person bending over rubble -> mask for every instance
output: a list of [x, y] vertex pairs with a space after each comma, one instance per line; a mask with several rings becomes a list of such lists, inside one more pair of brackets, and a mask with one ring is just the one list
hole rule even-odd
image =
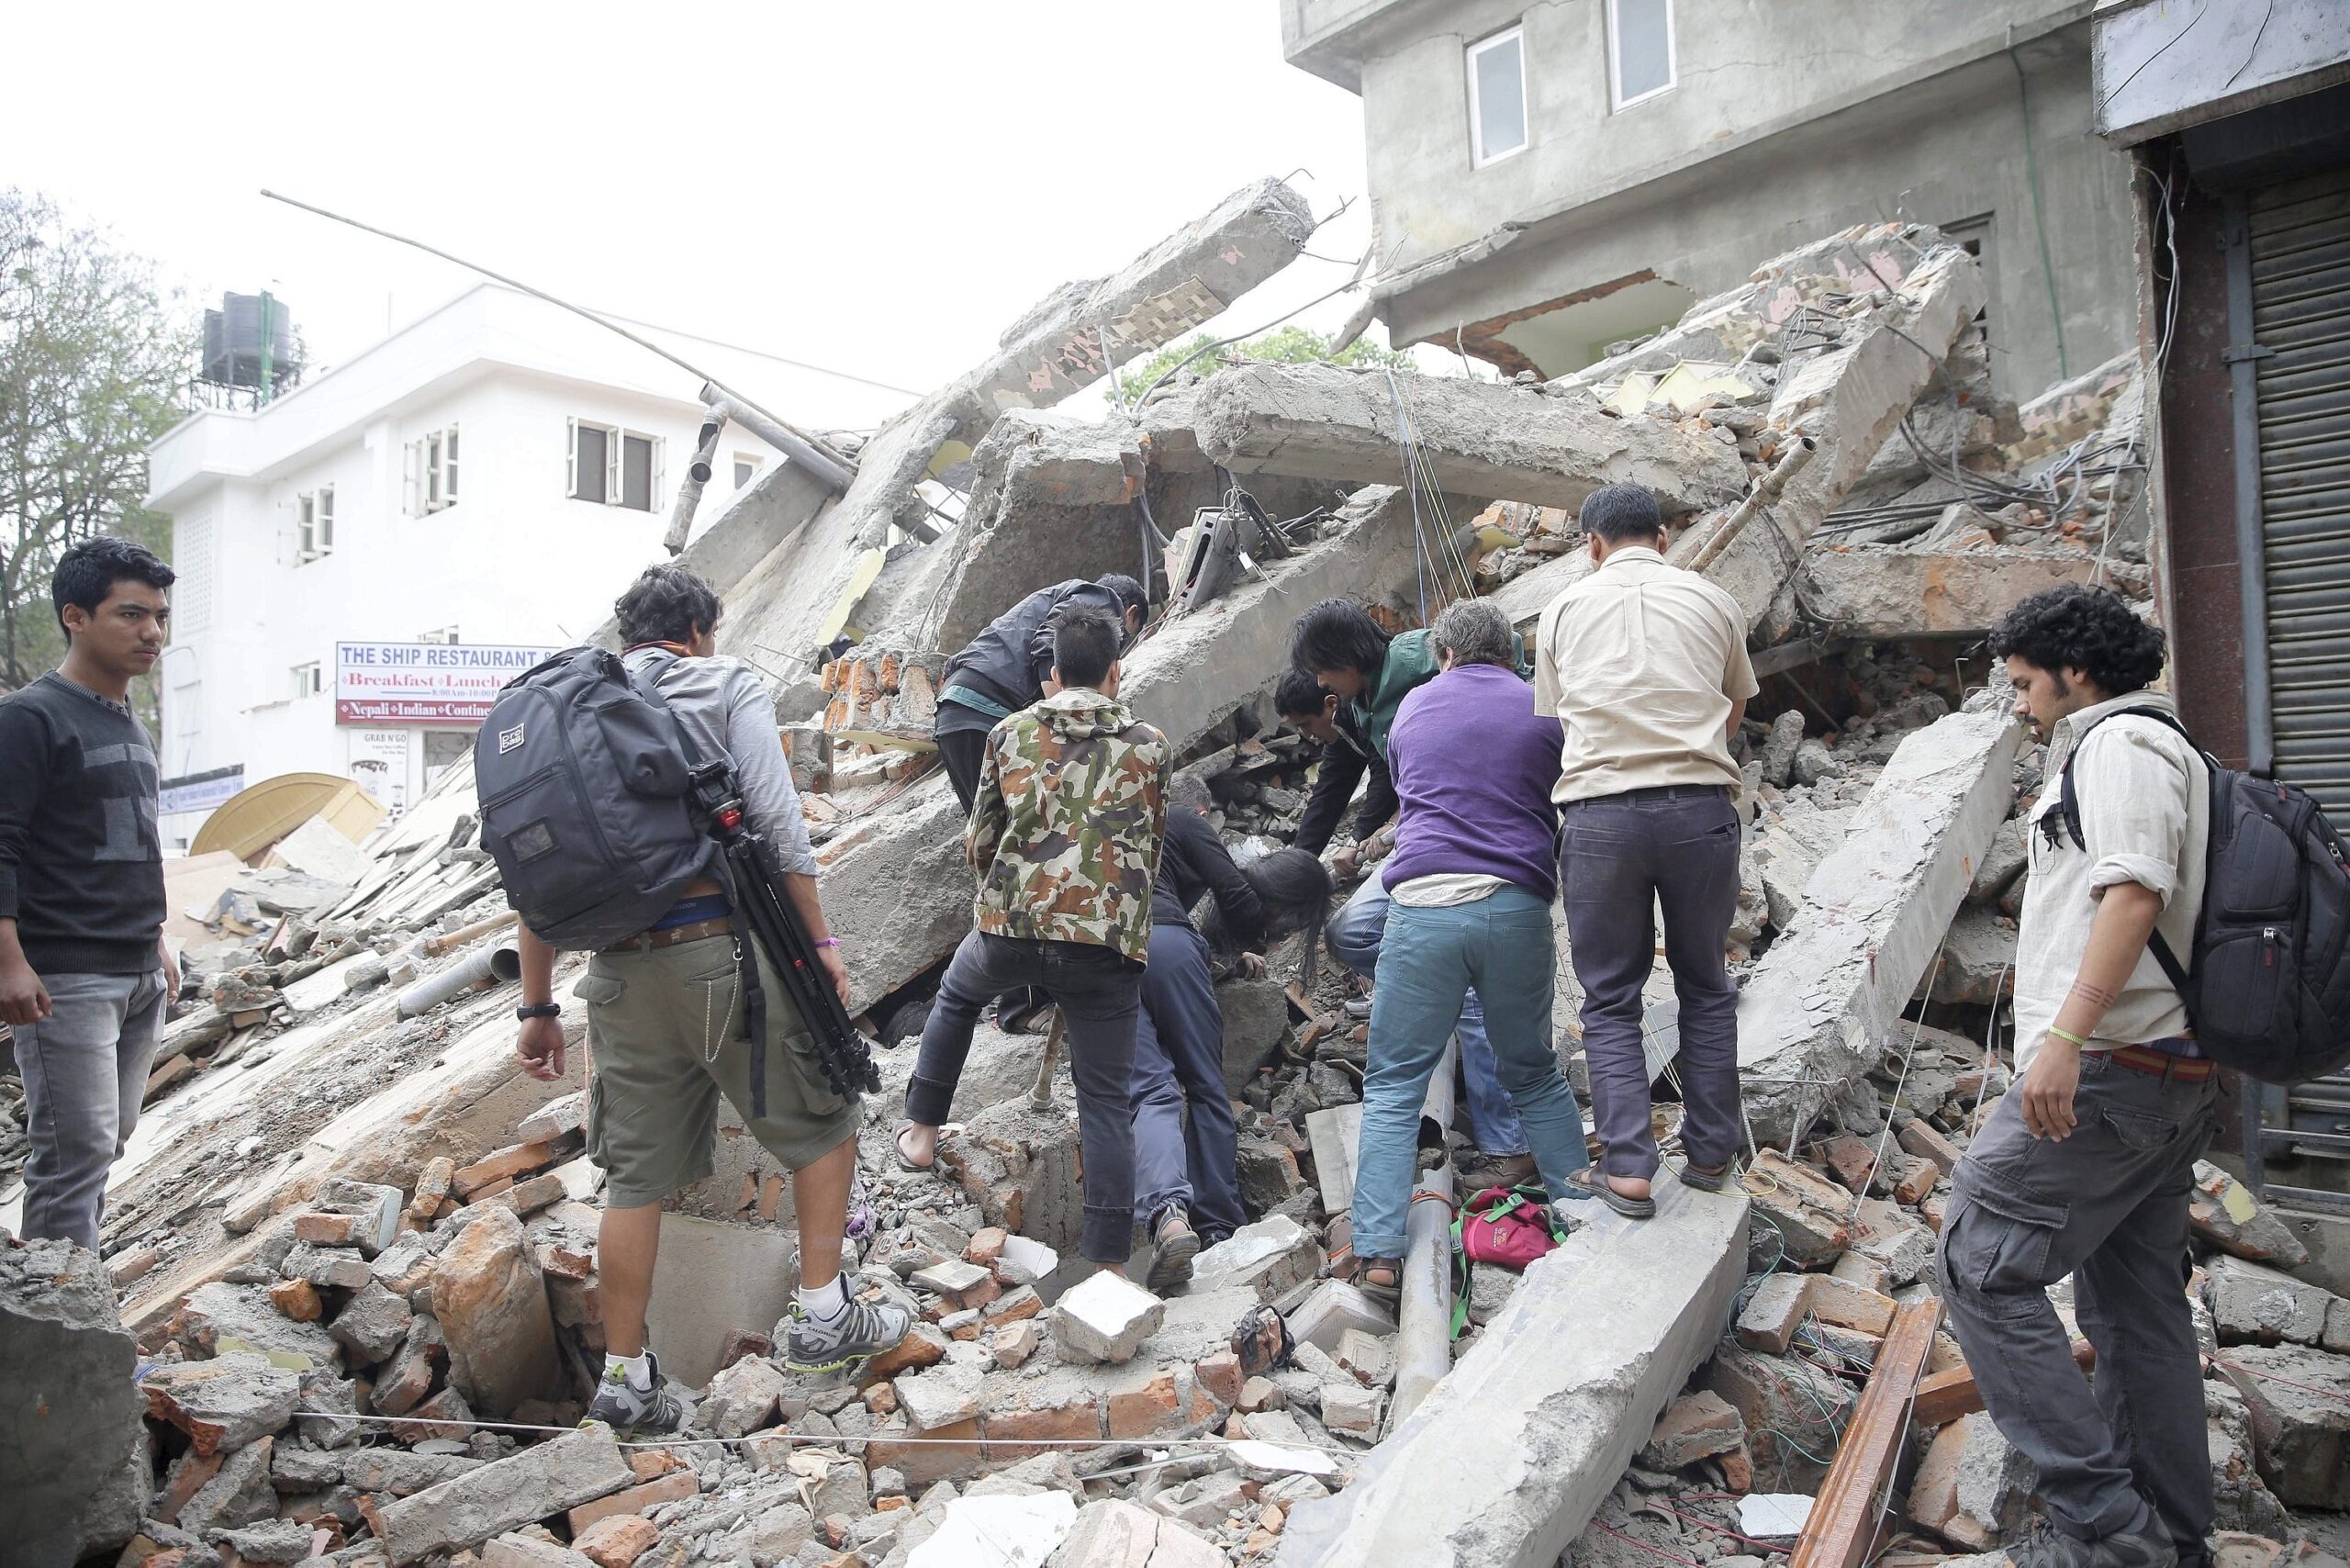
[[[1360, 741], [1383, 771], [1393, 767], [1389, 734], [1404, 698], [1438, 673], [1438, 658], [1425, 628], [1390, 637], [1360, 605], [1334, 598], [1313, 606], [1299, 621], [1292, 635], [1292, 663], [1338, 700], [1330, 722], [1341, 737]], [[1465, 996], [1459, 1020], [1461, 1070], [1472, 1137], [1486, 1162], [1475, 1173], [1480, 1185], [1516, 1183], [1536, 1170], [1525, 1130], [1499, 1082], [1480, 993], [1472, 987]], [[1375, 981], [1389, 896], [1381, 877], [1368, 877], [1328, 923], [1325, 937], [1330, 955], [1354, 972]], [[1333, 870], [1341, 879], [1352, 876], [1371, 846], [1360, 837], [1383, 778], [1376, 774], [1357, 824], [1359, 842], [1333, 857]]]
[[[587, 1151], [608, 1177], [597, 1252], [608, 1363], [588, 1416], [621, 1429], [668, 1431], [683, 1414], [645, 1340], [645, 1315], [657, 1261], [662, 1200], [711, 1173], [718, 1100], [722, 1093], [763, 1148], [791, 1172], [801, 1281], [789, 1312], [783, 1359], [796, 1371], [828, 1370], [895, 1346], [912, 1327], [904, 1308], [850, 1296], [839, 1269], [861, 1116], [859, 1098], [834, 1091], [817, 1058], [808, 1030], [765, 953], [755, 953], [767, 999], [767, 1115], [752, 1115], [750, 1045], [737, 1027], [739, 929], [718, 880], [704, 878], [647, 931], [595, 955], [573, 991], [585, 1001], [593, 1057]], [[816, 863], [763, 679], [741, 660], [713, 655], [721, 600], [701, 577], [677, 565], [648, 567], [614, 606], [631, 674], [647, 674], [703, 754], [731, 758], [750, 825], [773, 846], [786, 895], [807, 925], [830, 980], [846, 1002], [848, 977], [817, 899]], [[552, 988], [555, 952], [525, 926], [520, 930], [523, 1002], [517, 1053], [533, 1078], [561, 1077], [566, 1043]]]
[[153, 669], [164, 647], [173, 570], [142, 546], [104, 535], [75, 544], [58, 560], [50, 593], [68, 645], [61, 666], [0, 699], [0, 1021], [10, 1025], [27, 1098], [28, 1158], [22, 1229], [25, 1239], [62, 1239], [95, 1250], [106, 1174], [138, 1121], [150, 1065], [178, 978], [161, 933], [167, 911], [156, 817], [157, 765], [151, 739], [129, 704], [131, 681]]
[[1052, 694], [1000, 722], [989, 735], [967, 834], [968, 857], [979, 876], [974, 930], [960, 943], [942, 980], [906, 1094], [907, 1124], [897, 1131], [897, 1160], [915, 1171], [930, 1169], [981, 1008], [989, 998], [1020, 987], [1038, 987], [1060, 1011], [1080, 1105], [1084, 1200], [1080, 1249], [1085, 1257], [1120, 1272], [1130, 1253], [1135, 1202], [1135, 1139], [1129, 1099], [1142, 980], [1152, 938], [1152, 887], [1160, 864], [1171, 756], [1166, 738], [1118, 701], [1120, 626], [1108, 614], [1080, 607], [1062, 610], [1053, 623]]
[[1661, 1163], [1652, 1127], [1641, 993], [1655, 963], [1655, 911], [1662, 910], [1666, 954], [1679, 1003], [1684, 1185], [1713, 1192], [1727, 1186], [1742, 1125], [1737, 1069], [1736, 992], [1724, 956], [1738, 894], [1741, 829], [1731, 792], [1743, 782], [1727, 745], [1758, 686], [1748, 657], [1743, 613], [1726, 590], [1664, 560], [1665, 534], [1655, 497], [1639, 486], [1612, 485], [1593, 492], [1579, 512], [1595, 569], [1552, 601], [1539, 618], [1534, 707], [1561, 721], [1564, 745], [1554, 796], [1563, 808], [1559, 868], [1573, 971], [1585, 994], [1581, 1014], [1596, 1129], [1604, 1148], [1599, 1171], [1583, 1178], [1612, 1209], [1637, 1219], [1655, 1214], [1651, 1182]]
[[[2206, 1538], [2215, 1518], [2197, 1336], [2186, 1294], [2192, 1170], [2212, 1137], [2220, 1083], [2150, 943], [2158, 933], [2176, 954], [2191, 953], [2203, 896], [2210, 813], [2205, 766], [2188, 738], [2164, 722], [2177, 713], [2168, 696], [2144, 689], [2164, 666], [2165, 638], [2110, 591], [2066, 584], [2024, 599], [1991, 632], [1991, 653], [2005, 661], [2018, 715], [2046, 746], [2045, 787], [2025, 834], [2029, 856], [2015, 969], [2015, 1080], [1961, 1158], [1939, 1243], [1939, 1271], [1954, 1332], [1998, 1431], [2034, 1464], [2053, 1531], [2012, 1553], [2023, 1568], [2159, 1568], [2211, 1562]], [[2045, 1292], [2069, 1274], [2080, 1327], [2098, 1352], [2094, 1390], [2071, 1358], [2066, 1332]], [[2071, 767], [2081, 842], [2065, 830], [2058, 779]]]
[[1307, 670], [1292, 667], [1283, 672], [1274, 690], [1277, 716], [1323, 748], [1316, 776], [1292, 841], [1293, 846], [1318, 857], [1329, 845], [1359, 785], [1363, 785], [1364, 799], [1353, 820], [1356, 844], [1339, 851], [1334, 858], [1339, 875], [1351, 879], [1364, 846], [1392, 820], [1397, 804], [1384, 759], [1356, 726], [1354, 711]]
[[1394, 722], [1389, 753], [1400, 802], [1397, 848], [1378, 873], [1390, 895], [1370, 1029], [1352, 1215], [1360, 1284], [1392, 1306], [1397, 1297], [1426, 1089], [1472, 986], [1485, 996], [1489, 1036], [1503, 1084], [1524, 1122], [1541, 1179], [1554, 1201], [1589, 1196], [1573, 1180], [1588, 1164], [1580, 1110], [1552, 1049], [1554, 846], [1561, 731], [1557, 721], [1535, 714], [1514, 668], [1516, 640], [1506, 614], [1491, 599], [1458, 600], [1439, 613], [1430, 634], [1442, 671], [1405, 699]]

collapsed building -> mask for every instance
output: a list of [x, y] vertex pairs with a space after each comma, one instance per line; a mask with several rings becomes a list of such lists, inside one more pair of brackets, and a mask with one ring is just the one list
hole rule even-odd
[[[903, 1302], [920, 1323], [906, 1343], [846, 1374], [800, 1377], [774, 1357], [792, 1277], [790, 1182], [735, 1122], [722, 1124], [715, 1171], [665, 1213], [651, 1336], [695, 1407], [676, 1437], [627, 1443], [576, 1423], [604, 1350], [594, 1249], [601, 1181], [581, 1152], [591, 1045], [576, 1020], [569, 1081], [531, 1080], [512, 1058], [510, 924], [463, 767], [373, 840], [356, 879], [304, 896], [231, 890], [188, 961], [208, 1000], [168, 1027], [142, 1121], [110, 1188], [102, 1258], [48, 1243], [0, 1250], [0, 1437], [30, 1562], [563, 1565], [1506, 1563], [1897, 1560], [1905, 1568], [1994, 1550], [2025, 1526], [2033, 1478], [1988, 1421], [1938, 1312], [1932, 1248], [1953, 1163], [2008, 1079], [2000, 1047], [2024, 858], [2016, 816], [2042, 784], [1979, 644], [1993, 617], [2053, 581], [2098, 581], [2148, 599], [2138, 375], [2118, 362], [2017, 408], [1991, 390], [1976, 263], [1930, 228], [1886, 223], [1780, 255], [1665, 331], [1561, 380], [1478, 381], [1306, 364], [1181, 373], [1092, 423], [1047, 407], [1212, 317], [1302, 251], [1314, 220], [1287, 186], [1260, 183], [1106, 279], [1063, 288], [1006, 333], [998, 354], [846, 452], [854, 473], [780, 463], [685, 552], [727, 599], [721, 645], [768, 672], [864, 1025], [883, 1047], [853, 1217], [852, 1289]], [[942, 660], [1005, 604], [1054, 580], [1137, 569], [1160, 608], [1121, 691], [1208, 786], [1228, 836], [1274, 845], [1293, 830], [1316, 759], [1270, 711], [1296, 613], [1337, 595], [1408, 626], [1463, 591], [1494, 595], [1522, 626], [1590, 566], [1572, 520], [1586, 494], [1618, 480], [1651, 487], [1673, 526], [1673, 556], [1734, 594], [1765, 687], [1736, 742], [1748, 824], [1734, 947], [1750, 1147], [1742, 1190], [1713, 1196], [1667, 1184], [1650, 1222], [1595, 1213], [1523, 1274], [1481, 1265], [1457, 1280], [1444, 1215], [1459, 1149], [1449, 1073], [1432, 1087], [1402, 1310], [1393, 1316], [1347, 1282], [1347, 1215], [1367, 1042], [1352, 980], [1287, 942], [1264, 977], [1219, 982], [1248, 1225], [1163, 1299], [1069, 1263], [1080, 1209], [1074, 1090], [1035, 1037], [981, 1029], [933, 1174], [907, 1174], [885, 1152], [925, 998], [970, 915], [959, 811], [927, 747]], [[2204, 1167], [2195, 1218], [2214, 1473], [2244, 1568], [2285, 1555], [2293, 1509], [2350, 1506], [2350, 1304], [2301, 1276], [2303, 1245], [2222, 1170]], [[1646, 1020], [1668, 1147], [1675, 1018], [1661, 978]], [[1585, 1087], [1564, 930], [1554, 1019], [1562, 1070]]]

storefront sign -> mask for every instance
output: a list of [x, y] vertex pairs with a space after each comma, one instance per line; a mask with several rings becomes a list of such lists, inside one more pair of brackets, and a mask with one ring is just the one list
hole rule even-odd
[[477, 725], [486, 716], [499, 687], [551, 655], [555, 650], [534, 647], [396, 643], [340, 642], [336, 651], [336, 718], [339, 724]]
[[408, 781], [411, 734], [404, 730], [356, 730], [350, 736], [348, 775], [375, 800], [395, 816], [404, 812]]
[[158, 813], [164, 816], [209, 811], [240, 793], [245, 788], [244, 765], [239, 764], [162, 781], [159, 792]]

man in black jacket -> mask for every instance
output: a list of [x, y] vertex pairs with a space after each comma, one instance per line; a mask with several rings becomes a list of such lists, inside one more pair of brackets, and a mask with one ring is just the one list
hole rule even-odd
[[1366, 769], [1371, 776], [1355, 819], [1356, 846], [1340, 852], [1339, 875], [1350, 878], [1361, 846], [1395, 816], [1398, 803], [1385, 763], [1361, 731], [1351, 707], [1320, 684], [1311, 672], [1293, 667], [1284, 671], [1275, 689], [1275, 706], [1280, 718], [1324, 747], [1319, 769], [1292, 841], [1295, 846], [1317, 856], [1328, 846]]
[[946, 664], [934, 729], [943, 765], [968, 816], [971, 809], [989, 734], [1001, 720], [1026, 709], [1045, 696], [1053, 664], [1053, 620], [1058, 611], [1071, 606], [1101, 610], [1123, 627], [1123, 642], [1129, 647], [1148, 615], [1147, 598], [1139, 581], [1113, 573], [1094, 581], [1071, 578], [1035, 591], [992, 622]]
[[1213, 805], [1206, 788], [1194, 777], [1178, 775], [1171, 785], [1159, 867], [1153, 885], [1151, 934], [1134, 1058], [1132, 1100], [1136, 1158], [1136, 1218], [1148, 1229], [1154, 1249], [1147, 1286], [1159, 1293], [1183, 1279], [1196, 1252], [1246, 1225], [1237, 1174], [1237, 1127], [1223, 1072], [1223, 1026], [1205, 941], [1190, 913], [1204, 896], [1214, 896], [1221, 935], [1253, 955], [1263, 940], [1264, 911], [1256, 889], [1236, 863], [1206, 813]]
[[107, 1172], [138, 1120], [149, 1068], [177, 976], [161, 937], [166, 909], [157, 817], [158, 770], [152, 744], [129, 703], [131, 681], [153, 669], [164, 645], [173, 571], [142, 546], [104, 535], [75, 544], [59, 559], [51, 596], [69, 646], [60, 667], [0, 700], [0, 1021], [10, 1025], [26, 1092], [29, 1144], [22, 1230], [26, 1239], [62, 1238], [95, 1250]]

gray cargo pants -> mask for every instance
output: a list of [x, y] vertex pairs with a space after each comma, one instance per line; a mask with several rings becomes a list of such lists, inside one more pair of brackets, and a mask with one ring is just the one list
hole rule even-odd
[[[2186, 1294], [2192, 1169], [2212, 1135], [2218, 1082], [2165, 1080], [2085, 1053], [2075, 1103], [2077, 1127], [2061, 1142], [2036, 1138], [2023, 1127], [2017, 1089], [2004, 1096], [1957, 1168], [1938, 1254], [1953, 1327], [1998, 1430], [2040, 1469], [2038, 1494], [2061, 1529], [2084, 1539], [2147, 1529], [2150, 1506], [2187, 1563], [2204, 1560], [2214, 1512], [2199, 1354]], [[2066, 1334], [2044, 1290], [2071, 1274], [2077, 1320], [2098, 1353], [2094, 1388], [2070, 1358]]]
[[159, 969], [142, 975], [45, 974], [40, 979], [51, 1001], [51, 1015], [34, 1024], [14, 1025], [15, 1049], [27, 1096], [28, 1142], [23, 1228], [25, 1239], [58, 1238], [96, 1250], [102, 1202], [109, 1170], [138, 1122], [151, 1061], [160, 1036], [166, 1000]]

